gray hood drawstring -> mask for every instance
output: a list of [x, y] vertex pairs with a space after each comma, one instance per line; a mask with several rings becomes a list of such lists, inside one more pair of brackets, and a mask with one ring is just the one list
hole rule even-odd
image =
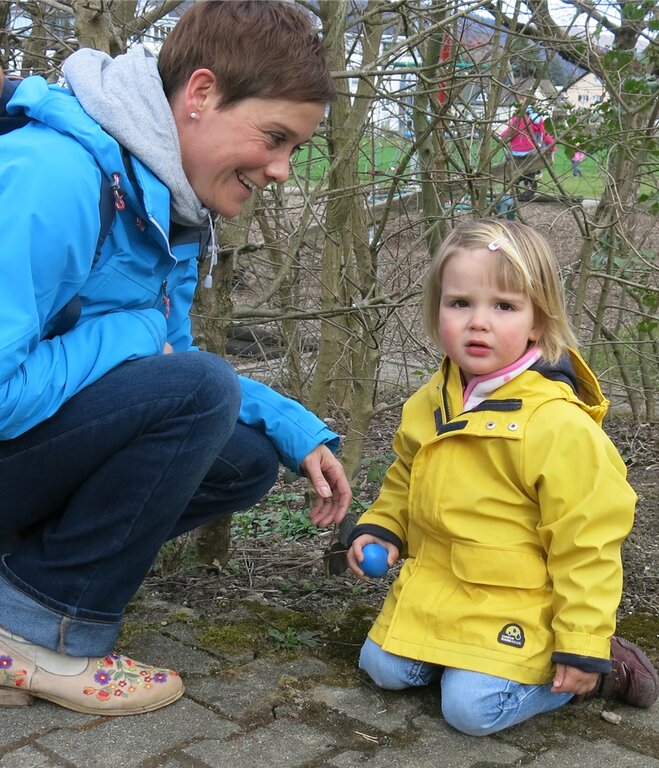
[[218, 262], [218, 247], [215, 232], [215, 224], [210, 214], [209, 213], [210, 231], [210, 244], [208, 249], [210, 253], [210, 259], [209, 270], [203, 281], [204, 288], [211, 288], [213, 284], [213, 277], [212, 273], [214, 268]]

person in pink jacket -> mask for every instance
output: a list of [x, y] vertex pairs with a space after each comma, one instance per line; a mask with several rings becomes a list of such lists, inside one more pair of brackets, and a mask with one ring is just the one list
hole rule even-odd
[[500, 136], [507, 141], [512, 157], [522, 157], [546, 147], [553, 153], [556, 147], [555, 138], [546, 130], [544, 118], [529, 104], [523, 114], [513, 116]]
[[[522, 115], [513, 116], [501, 135], [507, 146], [507, 150], [514, 161], [522, 160], [544, 149], [548, 149], [552, 156], [556, 149], [556, 143], [554, 138], [546, 129], [544, 118], [537, 112], [533, 106], [528, 105]], [[535, 171], [528, 171], [520, 177], [526, 187], [533, 189], [537, 186], [535, 179]]]
[[572, 165], [572, 175], [575, 177], [581, 177], [582, 175], [580, 167], [580, 163], [585, 159], [585, 153], [579, 149], [579, 144], [576, 145], [576, 150], [571, 159]]

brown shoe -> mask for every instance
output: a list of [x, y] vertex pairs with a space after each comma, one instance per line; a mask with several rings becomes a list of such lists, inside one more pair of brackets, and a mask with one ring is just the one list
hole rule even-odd
[[0, 635], [0, 706], [23, 706], [31, 704], [33, 697], [45, 699], [72, 710], [95, 715], [114, 716], [137, 714], [154, 710], [172, 703], [182, 696], [184, 689], [179, 674], [171, 670], [150, 667], [118, 654], [81, 659], [82, 672], [70, 674], [45, 669], [39, 665], [39, 652], [44, 650], [34, 644]]
[[604, 698], [619, 700], [636, 707], [648, 708], [657, 700], [659, 693], [659, 685], [657, 673], [648, 657], [635, 644], [614, 635], [611, 639], [611, 656], [613, 664], [612, 671], [603, 677], [599, 695]]

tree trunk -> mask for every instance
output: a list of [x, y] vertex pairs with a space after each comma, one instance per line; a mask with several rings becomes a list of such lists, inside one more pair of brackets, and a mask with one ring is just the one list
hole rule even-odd
[[[340, 93], [330, 110], [329, 152], [332, 161], [329, 173], [330, 195], [326, 206], [325, 233], [323, 252], [321, 309], [328, 310], [338, 306], [351, 306], [356, 286], [349, 280], [355, 269], [352, 253], [353, 234], [348, 225], [354, 205], [363, 206], [361, 195], [349, 194], [348, 190], [359, 189], [358, 163], [359, 143], [364, 134], [368, 114], [375, 95], [372, 76], [361, 76], [354, 101], [348, 93]], [[352, 382], [359, 373], [352, 370], [351, 347], [355, 342], [347, 317], [339, 317], [331, 321], [321, 321], [321, 336], [316, 367], [310, 393], [310, 408], [323, 417], [326, 413], [331, 398], [337, 406], [349, 409], [352, 393]], [[328, 46], [330, 66], [337, 69], [343, 68], [345, 60], [344, 38], [343, 34], [348, 3], [322, 0], [320, 10], [325, 26], [325, 38]], [[362, 66], [369, 69], [378, 56], [383, 28], [380, 11], [383, 4], [370, 2], [368, 10], [372, 12], [364, 23], [365, 34], [362, 40]]]
[[[249, 223], [253, 214], [254, 203], [244, 206], [239, 217], [225, 226], [217, 236], [220, 253], [217, 266], [212, 274], [213, 284], [210, 289], [202, 286], [210, 268], [210, 255], [201, 265], [197, 292], [193, 306], [193, 312], [198, 341], [206, 350], [219, 355], [225, 355], [227, 338], [227, 329], [232, 313], [231, 285], [234, 273], [234, 257], [231, 249], [247, 244]], [[220, 517], [197, 530], [194, 536], [199, 564], [223, 567], [229, 559], [230, 551], [231, 515]]]

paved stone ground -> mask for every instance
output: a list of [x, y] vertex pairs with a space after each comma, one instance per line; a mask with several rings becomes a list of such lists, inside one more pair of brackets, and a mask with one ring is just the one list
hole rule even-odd
[[[372, 768], [514, 768], [659, 768], [659, 705], [644, 711], [598, 700], [567, 707], [493, 737], [479, 739], [458, 734], [440, 719], [436, 692], [428, 690], [389, 694], [371, 687], [346, 660], [322, 656], [315, 647], [277, 654], [240, 650], [228, 652], [209, 650], [199, 640], [199, 617], [182, 612], [178, 606], [141, 600], [133, 606], [122, 650], [139, 659], [177, 668], [186, 682], [186, 697], [168, 708], [136, 717], [102, 718], [71, 712], [46, 702], [36, 701], [32, 707], [0, 710], [0, 768], [243, 768], [352, 768], [357, 765]], [[227, 613], [225, 628], [246, 614], [240, 611]], [[615, 725], [602, 717], [603, 710], [619, 715], [622, 721]]]

